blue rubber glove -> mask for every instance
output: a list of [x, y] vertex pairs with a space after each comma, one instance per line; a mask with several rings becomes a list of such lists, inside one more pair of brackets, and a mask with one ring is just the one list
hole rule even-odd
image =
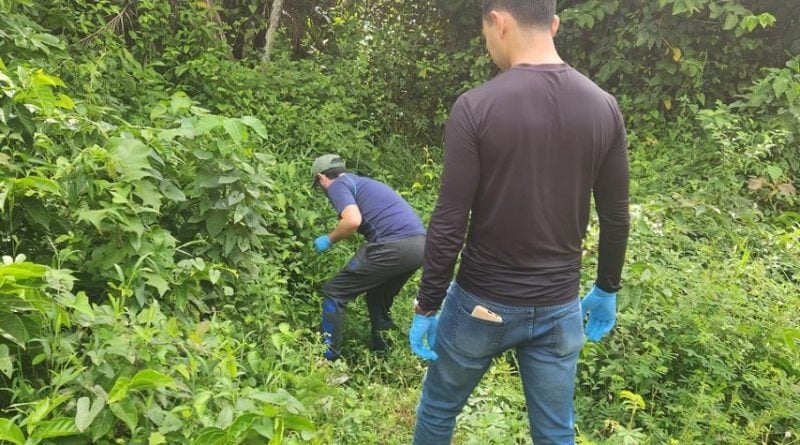
[[[435, 315], [429, 315], [415, 314], [409, 332], [410, 347], [412, 352], [423, 359], [433, 361], [438, 359], [438, 355], [432, 350], [435, 345], [436, 339], [436, 335], [438, 324], [438, 317]], [[427, 337], [427, 346], [424, 344]]]
[[321, 253], [331, 248], [332, 243], [328, 235], [324, 235], [317, 237], [314, 241], [314, 246], [317, 253]]
[[585, 329], [585, 335], [590, 341], [597, 342], [609, 332], [615, 324], [616, 316], [616, 293], [609, 293], [604, 291], [595, 285], [586, 295], [581, 302], [582, 313], [584, 320], [588, 312], [589, 316]]

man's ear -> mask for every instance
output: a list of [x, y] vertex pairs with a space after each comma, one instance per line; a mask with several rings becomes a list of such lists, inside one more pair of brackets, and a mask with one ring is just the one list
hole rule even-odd
[[499, 26], [501, 23], [501, 16], [498, 11], [493, 10], [489, 12], [489, 14], [487, 18], [488, 25], [491, 27]]
[[497, 32], [499, 33], [499, 37], [505, 37], [508, 30], [508, 25], [507, 14], [502, 13], [498, 11], [491, 11], [490, 16], [494, 25], [498, 27]]
[[550, 29], [551, 37], [555, 37], [558, 31], [560, 23], [560, 19], [558, 15], [554, 15], [550, 25]]

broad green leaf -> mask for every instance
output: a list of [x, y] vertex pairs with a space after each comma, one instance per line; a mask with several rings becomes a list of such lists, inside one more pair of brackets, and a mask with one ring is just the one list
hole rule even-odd
[[138, 180], [150, 175], [148, 171], [151, 167], [148, 158], [152, 150], [139, 140], [132, 137], [116, 137], [109, 140], [108, 145], [108, 150], [114, 162], [114, 168], [122, 175], [123, 179], [130, 181]]
[[130, 388], [129, 384], [131, 380], [127, 377], [121, 376], [117, 380], [112, 388], [109, 392], [108, 404], [113, 404], [124, 399], [125, 399]]
[[[124, 231], [136, 234], [137, 236], [137, 242], [141, 238], [145, 231], [145, 228], [142, 221], [140, 217], [126, 216], [122, 216], [120, 219], [120, 226]], [[134, 247], [138, 250], [138, 246]]]
[[252, 424], [251, 429], [259, 434], [265, 438], [270, 439], [274, 436], [274, 427], [273, 423], [272, 418], [268, 417], [261, 417]]
[[9, 378], [11, 378], [14, 370], [12, 360], [9, 354], [9, 350], [8, 346], [4, 344], [0, 344], [0, 371], [4, 374]]
[[191, 443], [193, 445], [224, 445], [228, 444], [228, 436], [224, 431], [218, 428], [208, 427], [200, 431], [200, 432]]
[[74, 301], [68, 303], [66, 306], [73, 309], [77, 312], [87, 316], [91, 319], [95, 319], [95, 313], [91, 306], [89, 302], [88, 297], [85, 292], [81, 291], [75, 297]]
[[237, 242], [239, 239], [238, 235], [232, 232], [228, 232], [225, 237], [224, 248], [225, 255], [229, 255], [233, 250], [234, 247], [236, 247]]
[[102, 231], [101, 224], [103, 220], [112, 216], [119, 220], [120, 216], [119, 214], [114, 208], [109, 208], [105, 209], [92, 210], [84, 209], [77, 210], [77, 217], [78, 221], [83, 221], [91, 223], [100, 232]]
[[726, 18], [723, 26], [723, 30], [731, 30], [735, 28], [738, 24], [739, 22], [739, 18], [737, 15], [733, 14], [729, 14]]
[[0, 312], [0, 336], [9, 340], [15, 343], [24, 349], [29, 338], [27, 330], [22, 320], [16, 314], [8, 312]]
[[116, 422], [116, 418], [114, 414], [111, 410], [102, 410], [91, 426], [91, 433], [92, 441], [96, 443], [101, 438], [108, 436]]
[[687, 4], [685, 0], [675, 0], [673, 4], [672, 13], [672, 15], [679, 15], [686, 12], [690, 10], [690, 6]]
[[33, 176], [26, 177], [14, 180], [14, 186], [16, 189], [29, 190], [33, 190], [39, 192], [44, 192], [59, 195], [61, 194], [61, 188], [56, 182], [46, 178]]
[[240, 179], [239, 177], [233, 176], [226, 176], [222, 175], [224, 176], [219, 176], [217, 179], [217, 184], [231, 184], [239, 181]]
[[139, 416], [133, 401], [129, 399], [125, 399], [117, 403], [109, 404], [109, 406], [114, 415], [125, 423], [131, 431], [135, 430], [138, 424]]
[[84, 372], [85, 368], [83, 365], [79, 367], [69, 367], [60, 371], [56, 373], [52, 379], [52, 384], [56, 386], [63, 386], [74, 381]]
[[38, 401], [32, 412], [28, 415], [26, 427], [28, 434], [31, 434], [40, 422], [51, 412], [66, 401], [72, 399], [71, 395], [62, 394], [52, 399], [46, 398]]
[[147, 284], [155, 288], [158, 292], [161, 297], [170, 289], [170, 283], [166, 280], [160, 275], [156, 273], [147, 273], [143, 275]]
[[192, 102], [189, 97], [182, 93], [176, 93], [171, 97], [170, 102], [170, 111], [174, 114], [182, 111], [187, 110], [192, 106]]
[[173, 129], [162, 130], [158, 132], [159, 139], [166, 141], [171, 141], [178, 137], [192, 138], [196, 135], [191, 129], [187, 128], [175, 128]]
[[0, 265], [0, 279], [9, 280], [21, 280], [33, 278], [43, 278], [47, 271], [47, 267], [42, 265], [26, 262], [21, 263], [5, 264]]
[[170, 181], [165, 181], [161, 183], [159, 188], [162, 194], [169, 199], [176, 202], [181, 202], [186, 201], [186, 197], [182, 190], [180, 189]]
[[0, 417], [0, 441], [5, 441], [10, 442], [16, 445], [22, 445], [26, 442], [22, 432], [19, 427], [10, 420], [5, 418]]
[[178, 416], [172, 413], [166, 413], [163, 421], [159, 427], [159, 432], [162, 434], [168, 434], [172, 432], [179, 431], [184, 427], [184, 424]]
[[757, 16], [753, 16], [752, 15], [745, 17], [742, 21], [742, 25], [748, 32], [752, 32], [758, 25], [759, 27], [759, 20]]
[[237, 205], [234, 211], [234, 215], [233, 222], [236, 223], [240, 222], [250, 211], [250, 207], [246, 205], [242, 204], [243, 205]]
[[105, 402], [101, 398], [97, 398], [93, 403], [90, 403], [90, 399], [87, 397], [82, 397], [78, 400], [75, 420], [75, 424], [80, 432], [84, 432], [92, 423], [105, 406]]
[[52, 420], [42, 422], [36, 428], [31, 436], [36, 439], [45, 439], [75, 435], [80, 433], [77, 428], [73, 419], [65, 417], [60, 417]]
[[770, 26], [774, 26], [777, 20], [776, 17], [769, 13], [766, 12], [761, 14], [758, 17], [759, 22], [762, 28], [765, 28]]
[[161, 205], [161, 198], [162, 196], [158, 188], [152, 183], [146, 180], [134, 182], [134, 194], [140, 198], [144, 207], [149, 207], [159, 212]]
[[773, 181], [780, 179], [783, 174], [783, 170], [779, 167], [777, 166], [771, 165], [767, 167], [767, 173]]
[[210, 269], [208, 273], [209, 277], [209, 281], [213, 284], [216, 284], [219, 280], [221, 276], [221, 272], [217, 269]]
[[32, 84], [35, 85], [63, 86], [65, 85], [62, 80], [57, 77], [46, 74], [41, 69], [36, 71], [32, 78]]
[[[210, 400], [213, 394], [208, 391], [202, 391], [197, 394], [194, 398], [193, 403], [193, 408], [201, 417], [206, 410], [208, 401]], [[199, 338], [203, 337], [200, 334]], [[198, 344], [202, 342], [201, 340]]]
[[212, 131], [216, 128], [222, 125], [225, 118], [215, 115], [205, 115], [200, 118], [194, 128], [195, 132], [199, 135], [203, 135]]
[[39, 225], [49, 232], [52, 212], [47, 209], [40, 201], [34, 198], [24, 198], [20, 203], [32, 222]]
[[75, 104], [72, 98], [64, 94], [58, 94], [55, 102], [55, 106], [65, 109], [71, 110], [75, 108]]
[[160, 445], [165, 444], [167, 443], [166, 438], [166, 437], [161, 434], [157, 432], [152, 432], [154, 433], [151, 433], [148, 439], [148, 445]]
[[252, 129], [263, 139], [267, 139], [268, 135], [266, 128], [261, 121], [257, 118], [253, 116], [244, 116], [240, 119], [243, 123]]
[[171, 386], [173, 385], [173, 379], [170, 377], [157, 371], [150, 369], [146, 369], [137, 373], [130, 381], [129, 388], [133, 390], [153, 389]]
[[215, 237], [219, 235], [225, 226], [227, 222], [228, 213], [226, 211], [218, 210], [211, 210], [206, 220], [206, 228], [208, 232], [211, 237]]
[[313, 422], [309, 419], [305, 417], [293, 415], [289, 415], [284, 418], [284, 422], [286, 427], [287, 428], [299, 431], [315, 431], [316, 428]]
[[776, 96], [776, 97], [780, 97], [790, 88], [791, 84], [791, 80], [788, 76], [786, 77], [782, 76], [775, 79], [772, 84], [773, 90]]
[[222, 429], [226, 429], [233, 423], [233, 419], [234, 413], [233, 408], [229, 403], [225, 403], [223, 407], [220, 409], [215, 422], [215, 426]]
[[255, 422], [260, 416], [252, 413], [246, 413], [236, 418], [231, 425], [227, 428], [228, 434], [231, 438], [236, 439], [241, 437], [245, 435], [251, 428]]
[[229, 135], [236, 143], [240, 143], [247, 139], [247, 130], [244, 124], [238, 119], [228, 118], [223, 121], [223, 126], [226, 131]]
[[76, 411], [75, 424], [79, 431], [82, 432], [86, 430], [91, 423], [93, 419], [90, 418], [91, 400], [87, 397], [84, 396], [79, 398], [76, 404]]

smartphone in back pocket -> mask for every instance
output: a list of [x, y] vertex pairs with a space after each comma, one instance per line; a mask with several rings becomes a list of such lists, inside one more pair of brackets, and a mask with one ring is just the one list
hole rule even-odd
[[479, 319], [496, 323], [502, 323], [503, 320], [502, 317], [495, 313], [480, 305], [476, 305], [473, 310], [471, 314], [472, 317]]

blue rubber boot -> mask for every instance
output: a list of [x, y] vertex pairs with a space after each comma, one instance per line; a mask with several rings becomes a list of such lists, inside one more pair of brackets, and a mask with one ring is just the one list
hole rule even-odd
[[328, 347], [324, 354], [325, 358], [332, 361], [338, 359], [341, 352], [342, 336], [344, 317], [344, 307], [331, 298], [325, 297], [322, 304], [322, 317], [321, 332], [324, 342]]

